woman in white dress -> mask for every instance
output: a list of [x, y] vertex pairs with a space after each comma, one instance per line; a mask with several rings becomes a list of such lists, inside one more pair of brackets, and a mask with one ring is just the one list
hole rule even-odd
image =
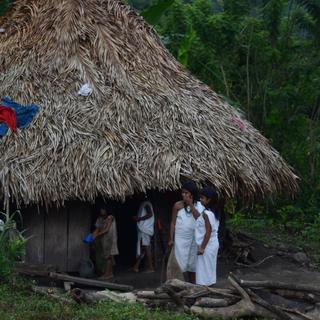
[[217, 258], [219, 246], [218, 236], [219, 218], [216, 213], [215, 206], [217, 202], [217, 194], [214, 188], [210, 187], [205, 187], [200, 193], [200, 200], [205, 209], [197, 219], [196, 223], [195, 234], [196, 243], [198, 247], [197, 253], [196, 270], [196, 284], [210, 286], [216, 283], [216, 272]]
[[196, 262], [197, 254], [197, 247], [195, 241], [195, 230], [196, 220], [204, 209], [204, 208], [198, 200], [198, 190], [196, 185], [193, 181], [189, 181], [182, 186], [182, 200], [175, 203], [172, 210], [172, 216], [170, 228], [169, 247], [173, 247], [175, 258], [181, 271], [187, 280], [194, 283], [195, 281]]

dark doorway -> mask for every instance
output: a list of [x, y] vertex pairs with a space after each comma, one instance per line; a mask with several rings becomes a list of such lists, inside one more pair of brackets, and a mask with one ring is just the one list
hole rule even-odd
[[119, 255], [115, 257], [117, 267], [120, 267], [121, 269], [129, 267], [133, 265], [135, 261], [136, 255], [137, 229], [136, 222], [131, 218], [136, 215], [137, 215], [140, 204], [145, 198], [145, 194], [135, 194], [135, 195], [126, 199], [125, 202], [106, 200], [99, 198], [96, 201], [92, 222], [92, 229], [94, 229], [94, 225], [97, 218], [99, 214], [99, 210], [102, 205], [106, 205], [112, 212], [116, 220], [118, 237], [118, 243]]
[[116, 213], [118, 236], [118, 241], [119, 255], [116, 259], [119, 266], [125, 267], [129, 267], [133, 266], [136, 257], [137, 235], [137, 225], [135, 221], [133, 221], [132, 217], [137, 215], [140, 204], [143, 199], [143, 196], [134, 196], [129, 198], [123, 203], [119, 203], [117, 207], [117, 215]]
[[[161, 267], [162, 258], [165, 254], [168, 238], [172, 205], [181, 197], [179, 192], [170, 192], [149, 191], [146, 198], [145, 194], [139, 193], [125, 199], [125, 202], [106, 200], [100, 198], [96, 200], [95, 209], [92, 218], [92, 229], [99, 213], [99, 209], [103, 204], [111, 208], [117, 224], [118, 238], [118, 243], [119, 255], [115, 257], [116, 265], [116, 272], [120, 270], [123, 271], [127, 270], [132, 267], [136, 259], [137, 235], [137, 227], [136, 222], [131, 218], [138, 214], [140, 204], [147, 199], [152, 203], [155, 215], [155, 234], [152, 241], [152, 250], [154, 257], [154, 265], [156, 269]], [[159, 230], [159, 225], [161, 226], [161, 230]], [[143, 262], [141, 267], [143, 270]]]

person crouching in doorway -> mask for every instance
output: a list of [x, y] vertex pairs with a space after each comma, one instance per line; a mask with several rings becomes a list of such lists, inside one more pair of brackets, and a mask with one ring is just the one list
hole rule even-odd
[[218, 198], [217, 193], [213, 187], [205, 187], [200, 193], [200, 200], [205, 209], [200, 216], [196, 219], [195, 237], [198, 248], [197, 252], [196, 271], [196, 284], [210, 286], [216, 283], [216, 269], [219, 244], [218, 238], [219, 218], [215, 209]]
[[94, 230], [93, 235], [95, 247], [99, 248], [101, 250], [97, 250], [97, 254], [100, 254], [104, 264], [104, 272], [100, 279], [103, 280], [109, 280], [113, 278], [113, 266], [114, 256], [119, 254], [117, 242], [117, 232], [116, 221], [110, 209], [103, 205], [100, 209], [100, 214], [95, 224], [96, 229]]
[[153, 208], [150, 201], [145, 201], [141, 203], [138, 211], [138, 215], [133, 217], [133, 220], [137, 222], [137, 245], [136, 260], [135, 264], [132, 269], [135, 272], [139, 272], [140, 263], [141, 263], [144, 257], [146, 257], [146, 272], [152, 272], [154, 271], [152, 263], [151, 244], [151, 239], [154, 233], [154, 221], [155, 221]]

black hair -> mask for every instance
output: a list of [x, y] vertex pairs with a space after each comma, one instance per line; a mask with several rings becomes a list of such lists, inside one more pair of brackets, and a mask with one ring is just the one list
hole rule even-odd
[[182, 185], [182, 189], [184, 189], [191, 193], [191, 194], [193, 198], [194, 203], [198, 201], [199, 197], [198, 187], [194, 181], [191, 180], [186, 182]]
[[109, 215], [113, 215], [114, 213], [114, 207], [110, 204], [102, 204], [101, 206], [100, 204], [99, 211], [102, 209], [104, 209], [107, 213]]
[[220, 215], [218, 207], [218, 194], [215, 187], [211, 186], [207, 186], [200, 191], [200, 195], [202, 195], [210, 199], [207, 209], [210, 209], [214, 214], [217, 220], [218, 220], [220, 219]]

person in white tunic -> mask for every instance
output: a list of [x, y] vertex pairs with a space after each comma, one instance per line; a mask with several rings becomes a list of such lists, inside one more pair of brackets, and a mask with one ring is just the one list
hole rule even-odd
[[177, 262], [181, 271], [184, 275], [186, 280], [194, 283], [195, 279], [197, 248], [195, 241], [195, 229], [196, 219], [204, 209], [200, 202], [198, 200], [198, 190], [196, 185], [193, 181], [189, 181], [182, 186], [182, 200], [175, 203], [172, 210], [172, 215], [169, 240], [169, 248], [173, 247], [173, 251], [170, 253], [175, 255], [175, 259]]
[[154, 214], [153, 207], [150, 201], [145, 201], [140, 204], [137, 216], [132, 218], [137, 222], [137, 251], [136, 258], [137, 256], [136, 262], [132, 270], [135, 272], [139, 272], [139, 266], [145, 255], [147, 260], [146, 272], [153, 272], [151, 248], [151, 239], [154, 234], [154, 225], [155, 219]]
[[205, 187], [200, 194], [200, 200], [205, 209], [197, 219], [196, 223], [195, 234], [196, 243], [198, 247], [197, 253], [196, 270], [196, 284], [210, 286], [216, 283], [216, 274], [217, 258], [219, 246], [218, 235], [219, 221], [218, 217], [214, 212], [214, 208], [217, 201], [217, 194], [214, 188], [210, 187]]

